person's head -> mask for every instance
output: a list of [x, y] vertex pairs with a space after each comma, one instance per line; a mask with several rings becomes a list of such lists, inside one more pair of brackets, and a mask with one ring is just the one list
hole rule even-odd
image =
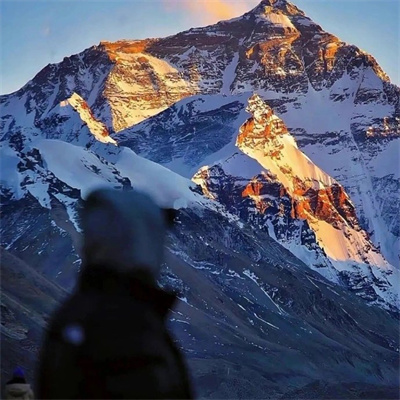
[[13, 378], [25, 379], [25, 375], [23, 369], [20, 367], [16, 367], [13, 372]]
[[24, 372], [22, 368], [20, 367], [16, 367], [13, 372], [12, 378], [7, 383], [7, 385], [18, 384], [26, 384], [26, 380]]
[[168, 222], [164, 210], [157, 206], [151, 198], [143, 193], [136, 191], [126, 191], [107, 189], [100, 189], [91, 193], [85, 202], [82, 214], [83, 242], [83, 260], [84, 268], [98, 266], [112, 269], [117, 272], [129, 274], [139, 271], [144, 272], [155, 282], [159, 276], [164, 252], [164, 244]]

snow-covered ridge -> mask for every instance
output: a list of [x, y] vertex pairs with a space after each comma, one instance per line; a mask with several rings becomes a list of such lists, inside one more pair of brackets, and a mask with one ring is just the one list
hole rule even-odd
[[101, 122], [96, 119], [86, 101], [82, 99], [83, 98], [76, 93], [73, 93], [71, 97], [65, 100], [60, 103], [60, 114], [62, 115], [66, 107], [71, 106], [79, 115], [82, 120], [87, 126], [89, 130], [98, 141], [105, 143], [110, 143], [116, 145], [117, 143], [114, 139], [110, 137], [107, 127]]

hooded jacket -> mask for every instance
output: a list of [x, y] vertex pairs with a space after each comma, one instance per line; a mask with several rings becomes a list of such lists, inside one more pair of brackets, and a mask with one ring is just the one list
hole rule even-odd
[[82, 219], [84, 234], [83, 256], [84, 264], [76, 290], [63, 306], [52, 317], [42, 351], [38, 375], [38, 395], [40, 399], [115, 398], [171, 399], [192, 397], [186, 366], [166, 327], [166, 317], [175, 300], [175, 296], [158, 288], [156, 283], [160, 270], [167, 224], [164, 219], [163, 212], [146, 196], [133, 192], [119, 192], [103, 190], [90, 195], [86, 204]]

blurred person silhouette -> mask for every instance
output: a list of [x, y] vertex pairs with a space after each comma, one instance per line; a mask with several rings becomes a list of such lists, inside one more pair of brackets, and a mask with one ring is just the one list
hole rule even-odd
[[26, 381], [25, 375], [23, 370], [19, 366], [14, 370], [12, 379], [7, 382], [5, 386], [5, 397], [7, 400], [12, 399], [34, 399], [34, 395], [30, 385]]
[[90, 194], [85, 203], [82, 214], [83, 241], [82, 256], [82, 268], [77, 286], [73, 294], [52, 317], [41, 353], [38, 375], [38, 394], [40, 399], [114, 398], [173, 399], [192, 397], [187, 371], [183, 358], [166, 329], [166, 317], [175, 300], [175, 296], [160, 289], [157, 285], [164, 253], [164, 243], [168, 226], [172, 223], [171, 213], [158, 207], [149, 196], [134, 190], [124, 191], [101, 189]]

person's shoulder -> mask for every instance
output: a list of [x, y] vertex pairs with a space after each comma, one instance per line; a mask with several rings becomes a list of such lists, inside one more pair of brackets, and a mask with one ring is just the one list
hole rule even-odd
[[95, 299], [89, 294], [85, 294], [77, 292], [71, 295], [59, 308], [55, 310], [49, 321], [48, 326], [48, 331], [52, 332], [56, 332], [63, 328], [67, 325], [71, 323], [78, 322], [84, 323], [88, 316], [92, 313], [91, 310], [96, 310]]
[[15, 383], [7, 383], [5, 388], [6, 390], [6, 397], [8, 394], [9, 398], [33, 398], [33, 396], [31, 397], [25, 397], [28, 396], [33, 395], [32, 389], [30, 384], [26, 383], [19, 383], [13, 382]]
[[87, 339], [98, 335], [99, 330], [103, 331], [103, 336], [108, 337], [107, 332], [118, 330], [121, 335], [125, 332], [130, 335], [138, 335], [146, 331], [157, 329], [161, 329], [163, 324], [163, 319], [159, 317], [152, 306], [147, 303], [125, 295], [109, 295], [100, 293], [86, 292], [75, 292], [53, 315], [48, 326], [48, 331], [51, 336], [79, 336], [78, 331], [83, 330]]

